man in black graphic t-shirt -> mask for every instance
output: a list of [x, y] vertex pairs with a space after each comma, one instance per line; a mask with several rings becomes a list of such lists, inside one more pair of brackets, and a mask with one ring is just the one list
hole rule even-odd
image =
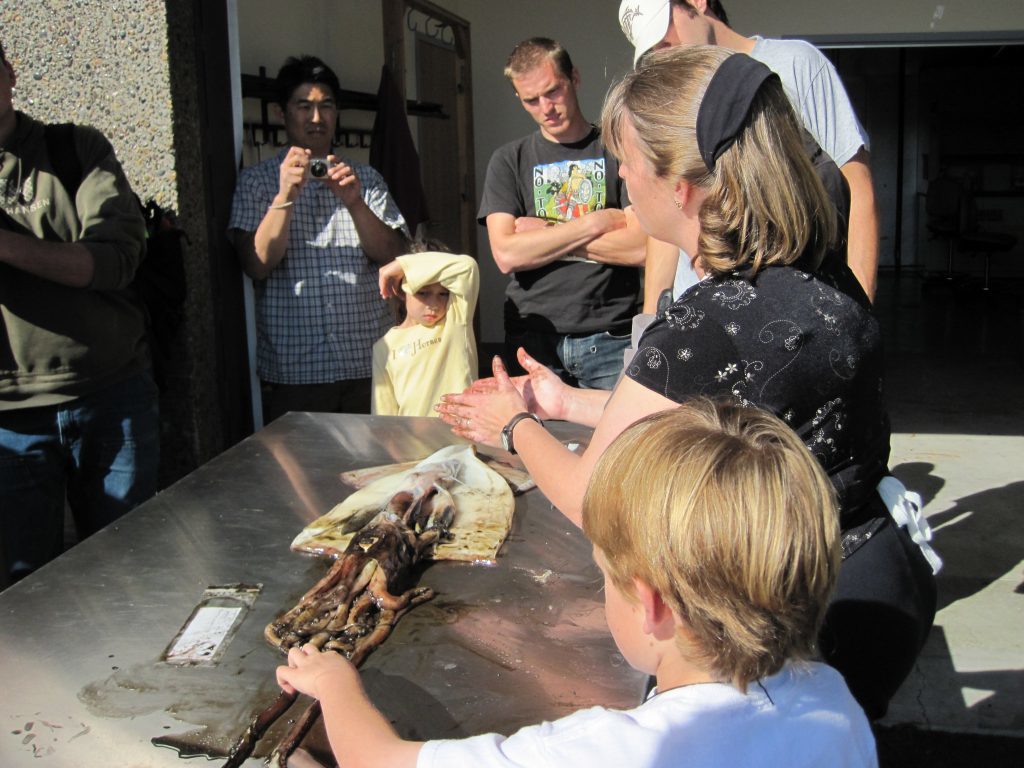
[[639, 293], [639, 266], [643, 264], [645, 238], [630, 210], [615, 158], [604, 150], [597, 128], [584, 119], [577, 98], [579, 75], [562, 45], [545, 38], [533, 38], [516, 45], [504, 71], [522, 105], [540, 127], [538, 131], [497, 149], [489, 164], [477, 220], [486, 225], [492, 253], [501, 272], [512, 275], [505, 304], [506, 363], [516, 372], [515, 351], [520, 346], [575, 386], [611, 389], [620, 372]]

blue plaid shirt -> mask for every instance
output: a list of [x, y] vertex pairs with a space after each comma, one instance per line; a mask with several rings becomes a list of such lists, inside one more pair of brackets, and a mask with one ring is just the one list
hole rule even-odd
[[[290, 220], [288, 248], [283, 259], [265, 281], [256, 281], [257, 370], [262, 381], [284, 384], [311, 384], [370, 377], [372, 369], [372, 345], [390, 326], [385, 302], [379, 298], [377, 266], [363, 253], [351, 214], [327, 187], [312, 179], [303, 186]], [[241, 171], [234, 196], [229, 228], [255, 232], [279, 188], [279, 167], [287, 152], [286, 148], [277, 155]], [[389, 227], [405, 229], [405, 223], [381, 176], [371, 166], [350, 162], [359, 180], [366, 205]]]

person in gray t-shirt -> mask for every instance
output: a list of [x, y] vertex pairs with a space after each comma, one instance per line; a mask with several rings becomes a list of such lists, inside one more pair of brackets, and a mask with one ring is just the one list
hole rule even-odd
[[[619, 10], [619, 20], [625, 35], [635, 47], [635, 61], [650, 49], [682, 44], [717, 45], [745, 53], [765, 64], [779, 75], [785, 91], [806, 129], [839, 167], [849, 186], [850, 212], [847, 239], [848, 263], [870, 299], [874, 297], [878, 260], [878, 223], [869, 159], [868, 136], [857, 119], [847, 94], [835, 69], [822, 53], [808, 43], [794, 40], [774, 40], [740, 35], [725, 24], [724, 13], [718, 0], [622, 0]], [[649, 254], [646, 280], [658, 281], [658, 275], [668, 275], [664, 287], [670, 285], [675, 270], [674, 263], [667, 269], [652, 263]], [[671, 249], [656, 252], [660, 261], [676, 255]]]

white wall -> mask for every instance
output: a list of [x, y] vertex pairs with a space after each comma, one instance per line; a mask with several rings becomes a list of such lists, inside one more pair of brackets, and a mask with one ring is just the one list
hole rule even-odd
[[289, 0], [286, 4], [275, 0], [237, 0], [240, 46], [240, 58], [243, 72], [255, 73], [259, 65], [265, 65], [272, 77], [288, 55], [312, 54], [323, 58], [336, 72], [346, 88], [376, 92], [381, 67], [382, 35], [380, 2], [375, 0]]
[[[308, 54], [322, 58], [336, 73], [344, 89], [376, 93], [379, 84], [383, 53], [381, 6], [379, 0], [294, 0], [284, 3], [277, 0], [237, 0], [240, 68], [242, 73], [256, 75], [261, 65], [272, 79], [288, 56]], [[339, 119], [343, 126], [373, 128], [374, 112], [351, 110], [341, 112]], [[245, 120], [259, 118], [259, 104], [254, 100], [245, 100]], [[346, 149], [345, 154], [360, 162], [368, 162], [368, 150]], [[257, 159], [248, 151], [244, 156], [247, 163]]]

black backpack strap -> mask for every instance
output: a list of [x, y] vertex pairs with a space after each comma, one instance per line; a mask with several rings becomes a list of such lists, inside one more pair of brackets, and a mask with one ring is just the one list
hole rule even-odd
[[75, 144], [75, 127], [73, 123], [48, 124], [44, 128], [44, 136], [47, 150], [55, 175], [67, 192], [70, 198], [74, 201], [83, 177], [83, 169]]

